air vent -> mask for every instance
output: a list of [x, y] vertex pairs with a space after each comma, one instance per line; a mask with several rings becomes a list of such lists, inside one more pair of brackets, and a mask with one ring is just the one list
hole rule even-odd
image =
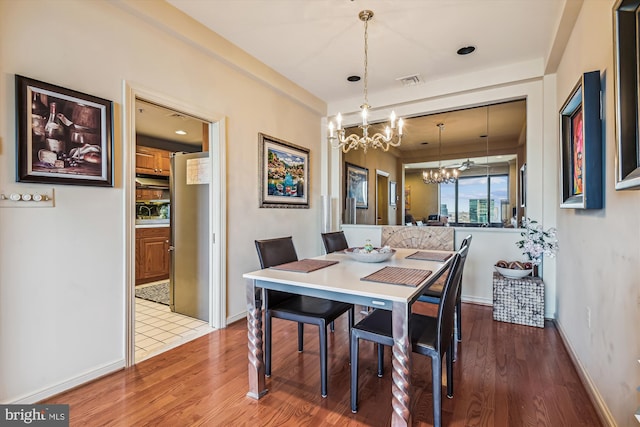
[[416, 75], [407, 76], [395, 79], [401, 82], [403, 86], [412, 86], [417, 85], [423, 83], [422, 79], [421, 79], [420, 75], [416, 74]]

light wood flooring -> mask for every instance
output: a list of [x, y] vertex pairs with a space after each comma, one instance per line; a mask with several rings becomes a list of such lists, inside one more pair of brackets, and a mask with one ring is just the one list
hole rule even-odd
[[[391, 417], [390, 349], [386, 349], [384, 378], [376, 377], [376, 350], [371, 343], [360, 343], [360, 401], [358, 414], [350, 413], [350, 398], [347, 321], [341, 318], [336, 323], [336, 332], [329, 335], [329, 395], [324, 400], [320, 395], [317, 327], [305, 327], [305, 351], [298, 354], [296, 326], [291, 322], [274, 319], [274, 354], [271, 378], [267, 378], [268, 393], [258, 401], [247, 397], [247, 333], [245, 321], [240, 321], [138, 364], [42, 402], [70, 404], [70, 426], [387, 426]], [[492, 307], [463, 304], [463, 339], [454, 368], [455, 393], [452, 399], [443, 398], [443, 426], [601, 426], [595, 410], [573, 366], [554, 324], [547, 321], [544, 329], [492, 321]], [[432, 425], [431, 376], [429, 358], [414, 354], [412, 382], [413, 426]]]

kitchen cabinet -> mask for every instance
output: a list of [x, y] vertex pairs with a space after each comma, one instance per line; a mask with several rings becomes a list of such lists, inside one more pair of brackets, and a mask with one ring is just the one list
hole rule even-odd
[[163, 198], [163, 190], [159, 189], [136, 189], [136, 201], [149, 200], [158, 200]]
[[171, 152], [166, 150], [137, 145], [136, 148], [136, 173], [149, 175], [168, 176], [170, 175], [170, 158]]
[[136, 228], [136, 264], [135, 268], [136, 276], [135, 281], [136, 285], [142, 284], [155, 281], [169, 279], [170, 261], [169, 243], [170, 237], [170, 227], [154, 227], [152, 228]]

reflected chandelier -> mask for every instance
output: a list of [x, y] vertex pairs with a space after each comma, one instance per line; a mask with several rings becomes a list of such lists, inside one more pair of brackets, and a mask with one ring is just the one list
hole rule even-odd
[[437, 125], [439, 129], [438, 162], [438, 169], [434, 170], [432, 169], [428, 171], [423, 171], [423, 182], [426, 184], [438, 184], [455, 183], [458, 178], [458, 171], [454, 168], [452, 172], [441, 166], [441, 143], [442, 131], [444, 127], [444, 123], [438, 123]]
[[[358, 127], [362, 129], [362, 138], [354, 133], [345, 138], [345, 130], [342, 126], [342, 117], [340, 113], [336, 116], [337, 127], [332, 120], [329, 124], [329, 132], [328, 139], [335, 148], [341, 148], [345, 154], [352, 149], [356, 150], [361, 147], [366, 154], [367, 148], [380, 148], [385, 151], [389, 150], [390, 146], [397, 147], [401, 144], [403, 122], [402, 118], [398, 119], [397, 124], [397, 134], [395, 133], [396, 127], [396, 117], [393, 111], [390, 116], [390, 125], [385, 128], [385, 134], [377, 133], [371, 136], [369, 134], [369, 125], [367, 120], [368, 112], [370, 108], [368, 104], [368, 21], [372, 19], [374, 13], [369, 10], [364, 10], [359, 13], [359, 19], [364, 22], [364, 103], [360, 106], [362, 118], [362, 124]], [[337, 130], [337, 135], [333, 132]]]

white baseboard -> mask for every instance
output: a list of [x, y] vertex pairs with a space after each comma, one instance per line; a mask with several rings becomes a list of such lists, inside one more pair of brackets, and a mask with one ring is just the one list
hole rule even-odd
[[489, 306], [493, 306], [493, 300], [491, 299], [473, 296], [464, 296], [464, 294], [461, 298], [462, 302], [472, 303], [475, 304]]
[[580, 361], [558, 322], [554, 319], [554, 323], [577, 372], [588, 394], [590, 399], [593, 404], [600, 419], [604, 425], [614, 427], [617, 425], [612, 415], [603, 399], [588, 373]]
[[231, 325], [230, 324], [243, 319], [246, 319], [247, 315], [247, 312], [246, 311], [227, 318], [226, 324], [229, 325]]
[[19, 398], [9, 403], [16, 404], [34, 404], [55, 395], [69, 390], [73, 388], [104, 376], [119, 370], [124, 369], [125, 365], [124, 359], [112, 363], [78, 376], [31, 394]]

